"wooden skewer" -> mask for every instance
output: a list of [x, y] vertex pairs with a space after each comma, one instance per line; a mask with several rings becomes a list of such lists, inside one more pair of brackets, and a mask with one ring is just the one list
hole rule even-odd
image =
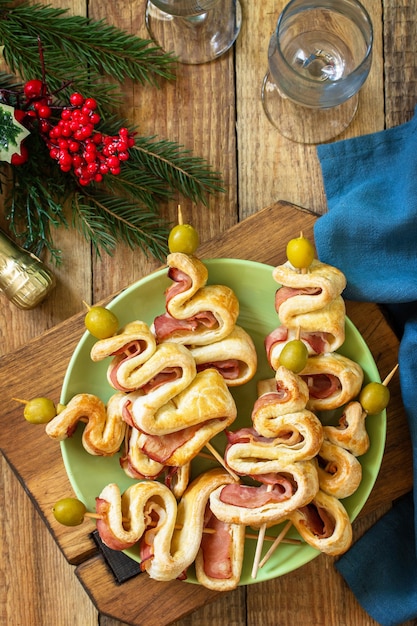
[[[101, 514], [92, 512], [86, 512], [83, 516], [92, 519], [102, 519], [103, 517]], [[284, 538], [284, 542], [296, 545], [300, 545], [302, 542], [298, 539], [291, 539], [285, 540]], [[218, 531], [212, 528], [204, 528], [202, 533], [209, 534], [214, 534]], [[258, 535], [251, 533], [245, 533], [245, 538], [250, 539], [257, 539]], [[277, 538], [273, 536], [269, 536], [265, 535], [264, 540], [272, 542], [276, 541]], [[181, 530], [184, 526], [177, 524], [173, 527], [177, 530]], [[122, 522], [126, 522], [129, 520], [126, 518], [122, 518]], [[156, 522], [155, 525], [156, 528]]]
[[234, 480], [238, 482], [240, 480], [238, 476], [229, 468], [227, 466], [223, 458], [215, 449], [210, 443], [206, 443], [206, 447], [210, 452], [224, 468], [232, 476]]
[[287, 524], [285, 526], [276, 538], [259, 564], [259, 568], [262, 568], [272, 555], [274, 551], [275, 551], [279, 544], [285, 541], [285, 535], [289, 530], [292, 524], [292, 520], [288, 520]]
[[211, 454], [206, 453], [202, 452], [200, 452], [196, 455], [199, 457], [209, 460], [213, 460], [213, 455]]
[[14, 397], [10, 398], [14, 401], [18, 402], [25, 405], [30, 401], [22, 399]]
[[183, 217], [182, 213], [181, 206], [182, 205], [178, 204], [177, 211], [178, 211], [178, 215], [177, 220], [178, 220], [178, 224], [181, 225], [183, 224]]
[[252, 579], [256, 579], [258, 570], [260, 565], [260, 558], [263, 545], [265, 539], [266, 525], [267, 524], [263, 524], [259, 530], [258, 537], [255, 554], [251, 575]]
[[382, 383], [385, 386], [387, 386], [393, 377], [399, 366], [398, 362], [395, 366], [387, 376]]
[[[257, 577], [263, 544], [264, 542], [266, 530], [266, 524], [263, 524], [259, 529], [257, 542], [251, 576], [254, 580]], [[267, 492], [270, 492], [272, 489], [272, 485], [268, 484], [267, 488]]]

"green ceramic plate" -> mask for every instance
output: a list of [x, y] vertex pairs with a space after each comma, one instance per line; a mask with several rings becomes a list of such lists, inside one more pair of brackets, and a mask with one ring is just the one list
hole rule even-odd
[[[256, 391], [257, 380], [273, 377], [273, 372], [267, 362], [264, 350], [264, 337], [280, 324], [274, 306], [274, 298], [277, 285], [272, 276], [272, 267], [254, 262], [231, 259], [212, 259], [205, 261], [209, 271], [209, 282], [213, 284], [225, 284], [233, 289], [240, 302], [240, 313], [238, 322], [253, 338], [258, 354], [258, 368], [256, 377], [248, 384], [232, 390], [238, 409], [238, 417], [233, 426], [233, 430], [252, 424], [250, 417], [252, 408], [257, 396]], [[79, 425], [73, 437], [62, 442], [61, 446], [65, 467], [72, 486], [78, 498], [82, 500], [90, 510], [95, 510], [95, 499], [109, 482], [117, 482], [122, 492], [133, 482], [120, 467], [118, 456], [109, 458], [90, 456], [81, 445], [82, 425]], [[136, 318], [150, 324], [156, 316], [164, 312], [165, 302], [164, 291], [172, 283], [167, 277], [167, 270], [163, 269], [146, 277], [128, 288], [112, 301], [109, 307], [118, 316], [121, 326]], [[108, 362], [93, 363], [89, 356], [94, 339], [87, 331], [81, 339], [71, 359], [64, 379], [61, 401], [66, 404], [75, 393], [87, 392], [98, 395], [105, 403], [114, 392], [107, 382], [106, 373]], [[305, 544], [299, 545], [282, 544], [259, 572], [255, 582], [251, 577], [256, 541], [252, 539], [246, 539], [245, 560], [240, 583], [244, 585], [277, 577], [296, 569], [313, 559], [319, 552]], [[371, 442], [370, 450], [360, 458], [363, 468], [363, 480], [355, 494], [343, 501], [352, 520], [356, 517], [364, 505], [372, 489], [380, 467], [385, 443], [385, 414], [367, 417], [367, 427]], [[365, 383], [371, 380], [380, 381], [378, 370], [371, 354], [361, 335], [347, 318], [345, 343], [339, 351], [361, 365], [365, 374]], [[193, 463], [193, 473], [196, 475], [216, 465], [198, 457]], [[222, 453], [226, 440], [225, 435], [221, 432], [211, 443]], [[327, 423], [338, 421], [336, 415], [320, 415], [321, 419]], [[135, 549], [126, 551], [134, 559], [138, 560]], [[267, 530], [269, 534], [278, 534], [280, 527]], [[188, 581], [196, 582], [193, 572], [189, 571]], [[297, 536], [294, 531], [287, 536]]]

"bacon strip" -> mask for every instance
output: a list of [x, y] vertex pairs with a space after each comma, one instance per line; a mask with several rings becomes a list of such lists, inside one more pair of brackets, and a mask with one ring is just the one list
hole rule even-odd
[[335, 529], [335, 522], [331, 515], [323, 508], [313, 502], [299, 509], [306, 519], [301, 522], [306, 525], [314, 535], [324, 539], [332, 536]]
[[113, 532], [108, 522], [108, 514], [110, 510], [110, 503], [103, 498], [97, 497], [96, 500], [96, 512], [100, 517], [96, 520], [97, 529], [102, 540], [107, 546], [115, 550], [123, 550], [132, 547], [136, 542], [136, 540], [129, 542], [120, 540]]
[[236, 483], [225, 486], [222, 490], [220, 496], [220, 500], [224, 503], [251, 509], [258, 508], [267, 504], [281, 502], [290, 498], [294, 492], [293, 486], [289, 480], [282, 475], [276, 474], [274, 479], [277, 480], [270, 491], [265, 483], [260, 486], [254, 486], [244, 485]]
[[230, 359], [222, 361], [215, 361], [211, 363], [207, 363], [197, 364], [197, 372], [199, 372], [210, 368], [214, 368], [218, 370], [225, 380], [234, 380], [238, 378], [240, 374], [239, 361], [236, 359]]
[[279, 313], [279, 308], [282, 303], [292, 297], [298, 295], [304, 295], [313, 296], [318, 295], [322, 293], [322, 288], [297, 288], [291, 287], [283, 286], [277, 290], [275, 296], [275, 308], [277, 313]]
[[229, 525], [220, 521], [217, 517], [213, 515], [207, 504], [205, 520], [205, 529], [214, 529], [214, 533], [203, 533], [200, 549], [202, 550], [204, 562], [204, 568], [205, 574], [209, 577], [222, 580], [231, 578], [233, 574], [231, 556], [231, 537], [228, 529]]
[[211, 329], [215, 328], [218, 322], [214, 316], [209, 310], [204, 312], [201, 312], [190, 318], [182, 320], [173, 317], [168, 313], [166, 313], [156, 317], [154, 321], [155, 334], [159, 342], [167, 340], [174, 332], [189, 331], [195, 331], [202, 326], [205, 328]]
[[165, 291], [166, 303], [167, 303], [176, 295], [184, 292], [190, 289], [192, 285], [192, 280], [190, 276], [178, 268], [171, 266], [168, 270], [168, 276], [174, 283]]
[[301, 375], [301, 377], [306, 383], [308, 387], [310, 396], [314, 398], [318, 398], [323, 399], [331, 396], [336, 392], [341, 390], [341, 384], [339, 378], [331, 374], [324, 374], [317, 374]]

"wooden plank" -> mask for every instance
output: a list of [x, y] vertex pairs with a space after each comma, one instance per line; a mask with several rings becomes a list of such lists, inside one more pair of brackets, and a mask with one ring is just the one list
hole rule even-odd
[[[146, 576], [136, 578], [134, 583], [117, 587], [117, 598], [110, 604], [108, 588], [112, 580], [99, 558], [89, 558], [95, 550], [84, 525], [71, 529], [55, 524], [50, 508], [58, 498], [71, 492], [56, 443], [49, 441], [41, 427], [34, 427], [23, 420], [21, 407], [11, 398], [47, 395], [58, 400], [64, 373], [73, 350], [83, 331], [83, 314], [78, 314], [0, 361], [0, 371], [4, 386], [4, 409], [1, 417], [0, 448], [34, 502], [68, 560], [73, 563], [79, 563], [77, 574], [99, 610], [133, 624], [138, 624], [139, 606], [141, 618], [156, 624], [166, 624], [186, 614], [217, 596], [196, 587], [191, 594], [187, 585], [179, 584], [187, 588], [178, 613], [167, 613], [166, 604], [149, 601], [159, 596], [154, 590], [155, 583]], [[316, 217], [311, 213], [284, 202], [280, 202], [259, 212], [200, 248], [201, 257], [215, 257], [244, 258], [276, 265], [285, 260], [286, 241], [301, 229], [310, 237]], [[399, 392], [398, 383], [394, 380], [392, 384], [392, 400], [389, 411], [387, 448], [378, 481], [366, 507], [368, 512], [411, 488], [411, 456], [406, 435], [407, 429]], [[387, 373], [396, 357], [399, 343], [376, 305], [348, 303], [348, 313], [367, 341], [382, 374]], [[177, 598], [178, 581], [164, 585], [163, 598]], [[130, 603], [130, 587], [135, 584], [135, 603]], [[394, 471], [396, 475], [395, 494], [389, 477]], [[53, 367], [44, 367], [51, 359], [54, 354]]]
[[[240, 36], [236, 44], [236, 65], [237, 133], [239, 180], [239, 219], [243, 219], [263, 207], [270, 205], [278, 198], [288, 200], [295, 204], [308, 207], [321, 214], [326, 211], [326, 200], [323, 189], [321, 171], [315, 146], [299, 144], [284, 138], [267, 120], [261, 101], [261, 85], [268, 66], [268, 50], [269, 40], [275, 28], [279, 14], [288, 0], [277, 0], [267, 3], [243, 1], [245, 18]], [[384, 111], [384, 73], [382, 49], [382, 3], [371, 0], [366, 0], [364, 4], [370, 14], [374, 29], [374, 50], [372, 67], [368, 78], [360, 93], [360, 101], [358, 111], [351, 125], [336, 139], [343, 139], [382, 130], [385, 124]], [[415, 67], [413, 59], [407, 58], [410, 76]], [[408, 12], [410, 20], [414, 18], [414, 7], [409, 6]], [[402, 94], [405, 90], [396, 85], [396, 92]], [[389, 38], [395, 27], [391, 23], [391, 33], [386, 33]], [[411, 92], [410, 99], [415, 99], [415, 92]], [[407, 0], [403, 0], [401, 4], [407, 4]], [[401, 71], [398, 67], [398, 78]]]

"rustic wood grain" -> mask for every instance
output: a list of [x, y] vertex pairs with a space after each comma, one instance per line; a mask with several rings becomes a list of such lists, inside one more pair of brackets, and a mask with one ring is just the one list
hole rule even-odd
[[[150, 580], [147, 575], [136, 577], [118, 588], [118, 601], [114, 599], [115, 582], [102, 558], [94, 555], [96, 551], [85, 524], [71, 528], [61, 526], [53, 519], [52, 508], [55, 501], [72, 492], [62, 464], [57, 444], [46, 437], [43, 427], [29, 425], [22, 417], [22, 407], [12, 398], [32, 397], [36, 395], [46, 395], [58, 401], [63, 377], [71, 355], [83, 331], [83, 313], [73, 317], [31, 341], [28, 345], [2, 358], [0, 370], [4, 383], [5, 399], [1, 419], [0, 448], [5, 458], [24, 486], [69, 562], [77, 565], [76, 574], [97, 608], [108, 617], [121, 619], [136, 626], [144, 619], [158, 626], [164, 626], [190, 613], [213, 600], [218, 595], [199, 586], [188, 585], [177, 581], [161, 584]], [[244, 258], [276, 265], [284, 261], [286, 244], [294, 228], [312, 238], [316, 215], [285, 202], [281, 202], [258, 212], [200, 248], [201, 257], [219, 257]], [[378, 480], [366, 506], [369, 513], [393, 498], [390, 476], [396, 471], [395, 498], [411, 489], [411, 453], [404, 434], [407, 428], [397, 383], [393, 380], [391, 404], [388, 419], [388, 438], [384, 460]], [[355, 325], [359, 328], [373, 353], [381, 372], [388, 372], [397, 358], [398, 341], [376, 305], [348, 303], [348, 313]], [[270, 587], [284, 588], [290, 596], [298, 592], [299, 580], [303, 575], [298, 572], [275, 581], [247, 587], [248, 612], [252, 596], [255, 601], [259, 594], [269, 596]], [[57, 356], [53, 370], [41, 369], [53, 350]], [[307, 568], [321, 567], [322, 560], [329, 569], [333, 560], [321, 557]], [[263, 607], [275, 612], [275, 606], [267, 604]], [[264, 233], [268, 231], [270, 235], [265, 242]], [[399, 455], [402, 463], [398, 469]], [[225, 598], [218, 600], [223, 605]], [[336, 615], [339, 608], [333, 607]]]
[[[157, 134], [178, 140], [209, 160], [222, 174], [226, 182], [226, 193], [210, 200], [209, 209], [184, 202], [185, 216], [196, 224], [204, 242], [227, 231], [233, 224], [281, 198], [323, 213], [326, 205], [315, 148], [295, 145], [283, 139], [266, 121], [260, 103], [260, 84], [266, 68], [267, 43], [284, 0], [266, 0], [262, 3], [241, 0], [244, 18], [241, 34], [233, 50], [215, 63], [197, 67], [179, 66], [177, 81], [161, 85], [160, 90], [126, 83], [123, 87], [124, 103], [121, 112], [137, 122], [142, 134]], [[0, 621], [8, 625], [77, 626], [121, 626], [123, 621], [99, 614], [74, 575], [74, 568], [66, 562], [47, 527], [6, 461], [2, 459], [0, 528], [3, 539], [0, 543], [1, 572]], [[321, 557], [298, 573], [291, 574], [279, 581], [278, 591], [272, 594], [269, 583], [238, 590], [213, 602], [176, 622], [176, 626], [215, 625], [258, 626], [292, 626], [296, 624], [341, 626], [374, 626], [375, 622], [364, 613], [342, 581], [335, 577], [330, 560]], [[57, 232], [57, 240], [63, 251], [64, 264], [56, 271], [59, 284], [49, 300], [33, 311], [19, 311], [4, 298], [0, 297], [0, 355], [11, 353], [83, 309], [82, 300], [95, 302], [117, 291], [158, 265], [140, 253], [120, 248], [112, 259], [93, 260], [88, 245], [70, 229]], [[354, 122], [344, 136], [360, 135], [405, 122], [411, 118], [417, 99], [417, 70], [415, 46], [417, 24], [415, 3], [407, 0], [363, 0], [373, 19], [375, 30], [374, 62], [370, 76], [361, 94], [361, 108]], [[95, 0], [49, 0], [48, 4], [79, 14], [104, 17], [110, 22], [146, 37], [143, 19], [144, 0], [102, 2]], [[44, 357], [41, 372], [53, 372], [61, 347], [58, 342]], [[355, 523], [355, 532], [373, 523], [389, 504], [377, 501], [381, 506]], [[36, 378], [26, 385], [25, 373], [17, 360], [14, 373], [22, 391], [36, 389]], [[178, 197], [160, 209], [174, 220]], [[29, 468], [31, 489], [36, 485], [36, 473]], [[42, 460], [47, 466], [51, 458], [42, 448]], [[54, 383], [41, 391], [59, 393]], [[230, 256], [239, 255], [235, 245], [230, 244]], [[297, 601], [290, 606], [289, 599], [295, 588]], [[328, 593], [324, 599], [321, 584], [324, 579]], [[397, 444], [387, 439], [393, 455]], [[403, 460], [398, 456], [396, 462], [400, 468]], [[5, 382], [1, 377], [2, 399]]]

